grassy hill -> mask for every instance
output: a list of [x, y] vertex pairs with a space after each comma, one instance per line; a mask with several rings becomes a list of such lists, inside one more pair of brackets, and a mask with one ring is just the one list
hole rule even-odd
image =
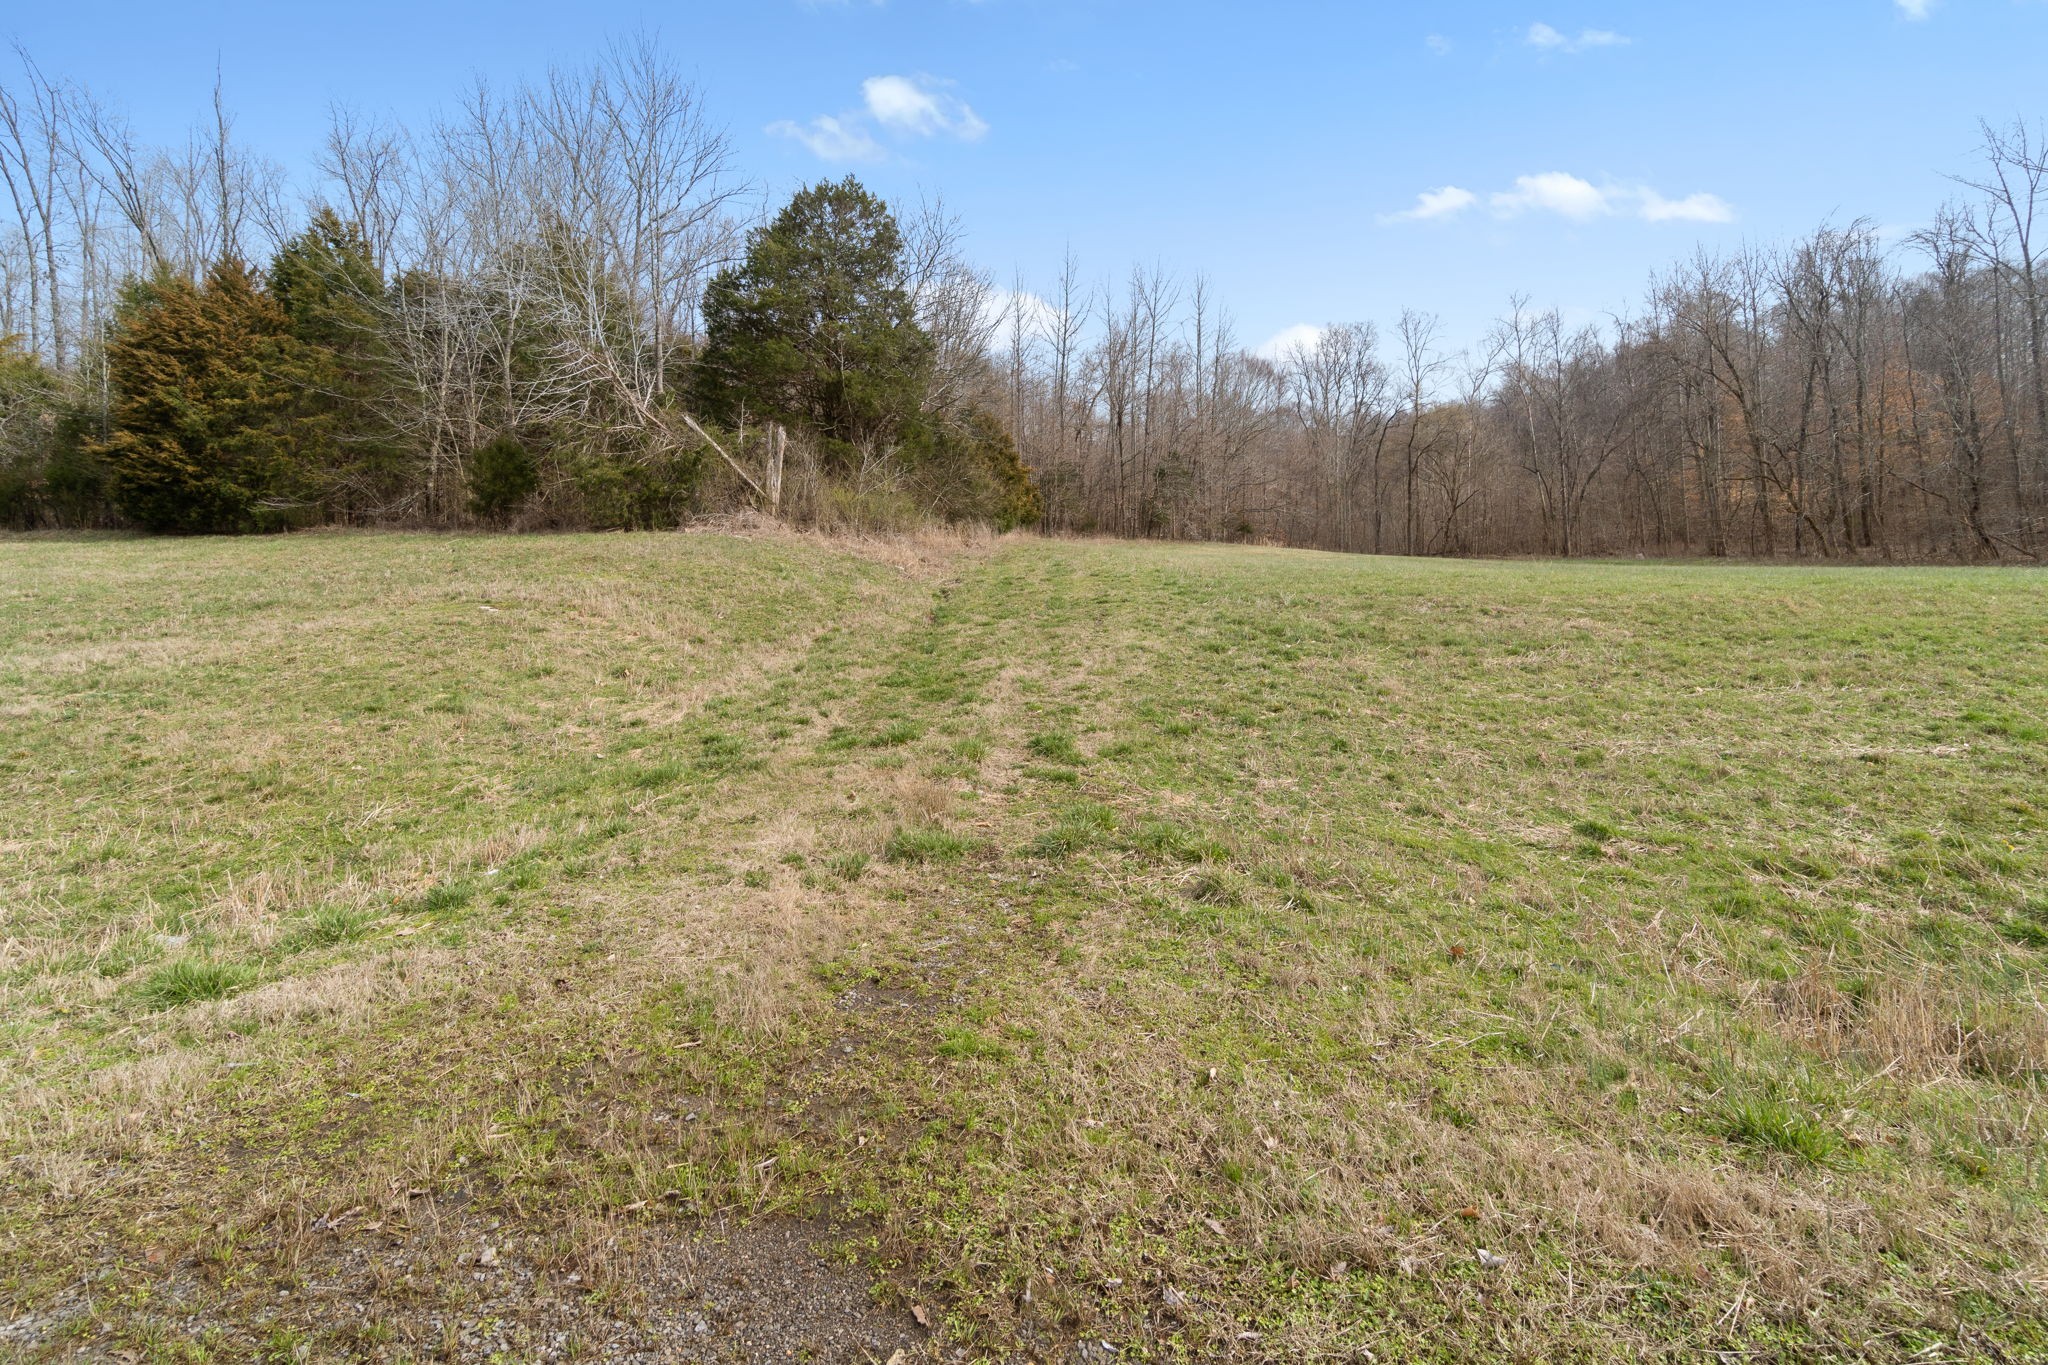
[[1033, 542], [862, 552], [794, 539], [687, 536], [496, 538], [340, 535], [233, 541], [0, 540], [0, 1341], [31, 1354], [128, 1352], [147, 1359], [567, 1359], [632, 1342], [677, 1358], [759, 1358], [732, 1283], [848, 1284], [876, 1317], [858, 1343], [799, 1325], [775, 1347], [825, 1360], [951, 1352], [1034, 1359], [1917, 1358], [2048, 1359], [2048, 579], [2028, 571], [1424, 562], [1229, 548]]

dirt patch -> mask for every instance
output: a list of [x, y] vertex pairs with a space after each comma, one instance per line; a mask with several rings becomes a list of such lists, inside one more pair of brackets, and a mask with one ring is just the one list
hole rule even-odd
[[[247, 1285], [217, 1265], [191, 1261], [167, 1269], [154, 1291], [150, 1345], [189, 1340], [230, 1358], [387, 1361], [828, 1362], [905, 1362], [940, 1358], [938, 1345], [910, 1311], [879, 1306], [867, 1275], [829, 1254], [846, 1229], [792, 1221], [686, 1228], [664, 1224], [598, 1227], [572, 1245], [557, 1236], [460, 1213], [444, 1215], [432, 1233], [404, 1240], [358, 1218], [319, 1232], [298, 1262], [293, 1288]], [[92, 1276], [32, 1313], [0, 1325], [0, 1347], [47, 1359], [138, 1359], [132, 1319], [115, 1329], [95, 1312], [105, 1286]]]

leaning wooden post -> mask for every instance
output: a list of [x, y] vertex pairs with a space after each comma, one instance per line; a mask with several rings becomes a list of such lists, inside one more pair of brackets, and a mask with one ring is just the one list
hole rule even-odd
[[765, 474], [766, 494], [770, 515], [778, 519], [782, 491], [787, 439], [785, 429], [778, 423], [770, 424], [768, 462]]
[[768, 497], [760, 483], [740, 465], [738, 461], [693, 418], [686, 412], [678, 414], [687, 427], [715, 450], [755, 494], [765, 502]]

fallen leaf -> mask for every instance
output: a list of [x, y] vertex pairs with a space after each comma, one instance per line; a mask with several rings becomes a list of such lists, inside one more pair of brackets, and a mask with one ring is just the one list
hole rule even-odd
[[911, 1312], [914, 1319], [920, 1327], [929, 1329], [931, 1324], [927, 1310], [921, 1305], [913, 1305]]
[[1203, 1221], [1207, 1228], [1214, 1234], [1220, 1237], [1227, 1235], [1224, 1226], [1217, 1220], [1212, 1217], [1205, 1217]]

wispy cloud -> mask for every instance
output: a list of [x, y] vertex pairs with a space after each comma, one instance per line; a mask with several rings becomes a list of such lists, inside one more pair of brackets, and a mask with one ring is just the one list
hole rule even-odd
[[1708, 193], [1695, 193], [1676, 200], [1666, 198], [1647, 188], [1636, 191], [1636, 210], [1639, 216], [1649, 222], [1674, 222], [1729, 223], [1735, 218], [1732, 206], [1718, 196]]
[[1302, 323], [1285, 328], [1254, 348], [1254, 354], [1271, 362], [1278, 363], [1299, 352], [1309, 351], [1315, 348], [1327, 329], [1321, 326]]
[[1383, 223], [1426, 220], [1452, 216], [1462, 212], [1478, 202], [1478, 197], [1470, 191], [1454, 185], [1449, 185], [1419, 193], [1415, 204], [1408, 209], [1379, 216]]
[[[1681, 222], [1725, 223], [1734, 221], [1734, 208], [1718, 195], [1700, 192], [1673, 199], [1648, 186], [1600, 185], [1567, 172], [1553, 171], [1516, 177], [1511, 188], [1490, 193], [1483, 200], [1493, 217], [1505, 220], [1542, 213], [1582, 224], [1609, 217], [1628, 217], [1651, 223]], [[1411, 208], [1379, 216], [1382, 224], [1450, 219], [1472, 210], [1482, 202], [1480, 195], [1455, 185], [1422, 192]]]
[[857, 110], [815, 117], [806, 123], [782, 119], [766, 126], [768, 134], [797, 141], [821, 159], [836, 162], [877, 161], [889, 154], [878, 132], [902, 140], [941, 137], [964, 142], [978, 141], [989, 131], [989, 125], [952, 89], [954, 83], [930, 76], [884, 75], [867, 78], [862, 84], [862, 107]]
[[1437, 33], [1433, 33], [1426, 36], [1424, 40], [1425, 47], [1434, 54], [1440, 56], [1448, 55], [1453, 49], [1453, 43], [1448, 37]]
[[857, 119], [827, 115], [814, 118], [806, 125], [790, 120], [780, 120], [767, 125], [768, 134], [792, 139], [800, 143], [822, 160], [837, 162], [873, 161], [883, 158], [885, 150]]
[[967, 141], [977, 140], [988, 132], [988, 125], [950, 89], [951, 83], [927, 76], [909, 77], [890, 75], [867, 78], [861, 87], [867, 112], [881, 126], [907, 135], [925, 137], [944, 135]]
[[1583, 29], [1575, 36], [1570, 36], [1546, 23], [1536, 22], [1530, 25], [1523, 38], [1526, 45], [1546, 52], [1575, 53], [1591, 49], [1623, 46], [1632, 42], [1628, 37], [1612, 30], [1598, 29]]
[[1895, 0], [1897, 9], [1902, 17], [1910, 21], [1922, 21], [1929, 17], [1934, 6], [1934, 0]]

